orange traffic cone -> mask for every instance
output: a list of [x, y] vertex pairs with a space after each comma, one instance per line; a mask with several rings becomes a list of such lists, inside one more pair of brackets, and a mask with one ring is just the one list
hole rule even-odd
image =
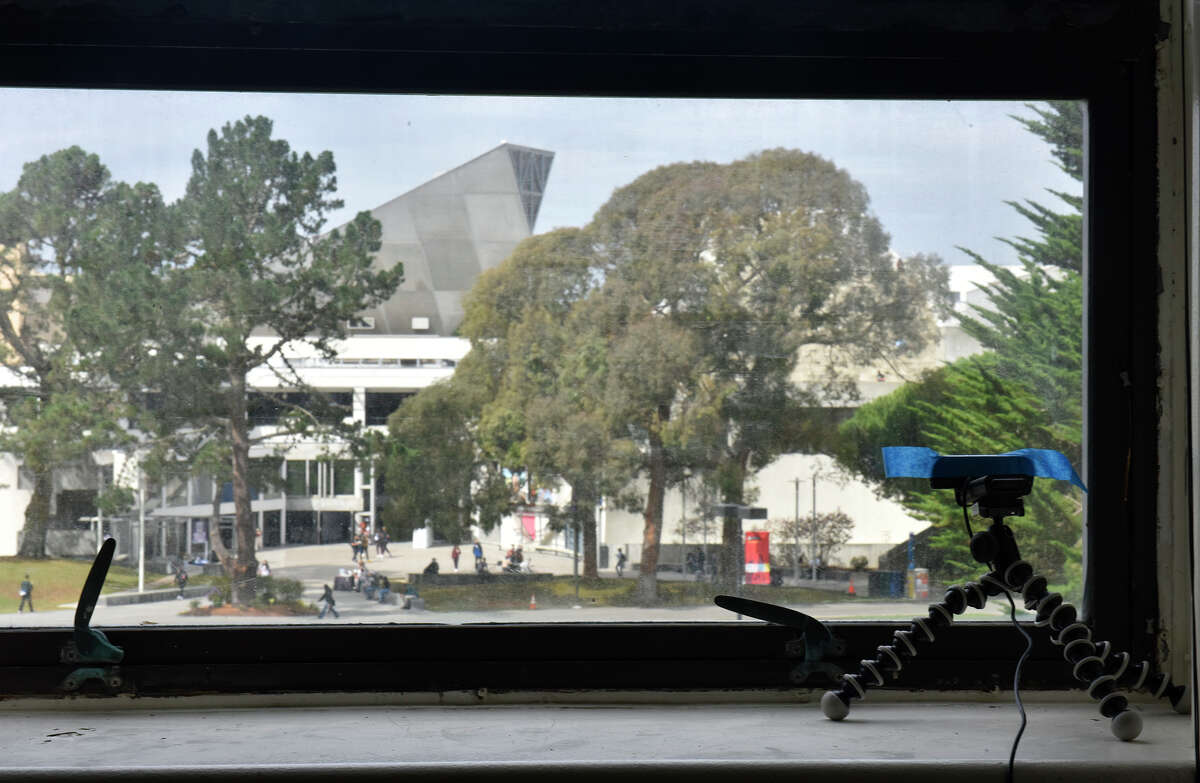
[[854, 588], [854, 583], [851, 581], [849, 584], [848, 591], [847, 591], [849, 595], [855, 595], [856, 593], [855, 586]]
[[531, 593], [531, 598], [529, 607], [532, 611], [537, 608], [536, 601], [536, 596]]

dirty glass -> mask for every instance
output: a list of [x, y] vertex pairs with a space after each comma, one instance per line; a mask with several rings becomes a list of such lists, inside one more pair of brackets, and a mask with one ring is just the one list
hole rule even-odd
[[[908, 619], [950, 585], [980, 576], [952, 492], [882, 475], [882, 446], [927, 446], [941, 453], [991, 453], [1026, 447], [1058, 449], [1078, 466], [1082, 447], [1083, 104], [1070, 101], [826, 101], [236, 94], [4, 89], [0, 131], [0, 243], [4, 432], [0, 452], [0, 624], [68, 626], [91, 558], [104, 538], [115, 538], [115, 556], [95, 624], [717, 621], [738, 619], [712, 604], [721, 592], [786, 605], [822, 619]], [[1062, 482], [1039, 478], [1013, 525], [1024, 555], [1068, 597], [1080, 594], [1083, 493]], [[1000, 619], [997, 603], [966, 619]]]

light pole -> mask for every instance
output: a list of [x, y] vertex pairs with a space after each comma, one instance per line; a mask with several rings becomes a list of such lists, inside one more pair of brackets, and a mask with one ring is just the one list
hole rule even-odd
[[799, 518], [799, 487], [801, 479], [797, 477], [790, 480], [794, 485], [795, 506], [794, 515], [794, 526], [793, 531], [794, 535], [793, 564], [793, 575], [797, 582], [800, 578], [800, 541]]
[[574, 531], [573, 540], [573, 565], [575, 584], [575, 598], [578, 603], [580, 590], [580, 577], [579, 564], [580, 544], [579, 540], [581, 532], [581, 528], [577, 512], [576, 502], [573, 499], [570, 507], [571, 517], [571, 523]]
[[138, 505], [139, 527], [138, 584], [138, 593], [144, 592], [144, 566], [145, 544], [145, 504], [143, 480], [143, 476], [139, 465], [138, 474]]
[[[97, 553], [103, 543], [103, 517], [102, 502], [97, 502], [96, 529], [96, 535]], [[98, 501], [102, 498], [104, 491], [104, 473], [102, 469], [99, 474], [98, 484], [99, 488], [98, 495]]]
[[681, 519], [680, 523], [681, 533], [681, 548], [682, 552], [681, 569], [686, 580], [687, 574], [687, 563], [686, 530], [687, 519], [686, 510], [686, 499], [687, 481], [690, 476], [690, 472], [685, 470], [681, 484]]
[[812, 475], [811, 479], [812, 483], [812, 545], [811, 571], [813, 580], [817, 580], [818, 528], [816, 506], [816, 485], [819, 471], [815, 471]]

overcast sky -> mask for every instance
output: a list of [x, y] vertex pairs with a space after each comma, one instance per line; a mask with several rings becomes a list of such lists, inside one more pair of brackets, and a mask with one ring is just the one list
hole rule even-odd
[[1053, 164], [1048, 146], [1009, 116], [1032, 114], [1019, 102], [808, 101], [443, 97], [0, 89], [0, 191], [14, 188], [24, 162], [74, 144], [98, 154], [116, 179], [158, 183], [168, 201], [183, 195], [193, 149], [203, 146], [207, 130], [248, 114], [263, 114], [275, 120], [275, 133], [300, 151], [333, 150], [345, 210], [331, 218], [335, 226], [363, 209], [370, 209], [506, 141], [556, 152], [536, 231], [585, 224], [614, 190], [659, 164], [696, 160], [728, 162], [768, 147], [798, 148], [828, 158], [866, 186], [874, 210], [900, 254], [937, 253], [950, 264], [967, 261], [955, 246], [966, 246], [1001, 264], [1015, 261], [1012, 251], [994, 237], [1030, 234], [1030, 226], [1003, 201], [1034, 199], [1059, 207], [1046, 188], [1078, 193], [1080, 187]]

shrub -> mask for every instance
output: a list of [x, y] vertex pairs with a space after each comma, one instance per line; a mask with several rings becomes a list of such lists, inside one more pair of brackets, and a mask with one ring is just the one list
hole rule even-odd
[[[301, 581], [281, 577], [257, 577], [254, 605], [265, 607], [277, 603], [294, 605], [299, 603], [304, 589]], [[232, 592], [230, 579], [222, 575], [213, 578], [208, 597], [214, 608], [232, 603]]]
[[231, 580], [225, 576], [216, 576], [212, 580], [210, 589], [207, 596], [214, 607], [219, 607], [232, 601], [232, 589]]
[[258, 582], [257, 598], [259, 602], [269, 603], [275, 601], [286, 603], [292, 603], [300, 600], [303, 590], [303, 583], [298, 580], [271, 576], [269, 577], [259, 577]]

